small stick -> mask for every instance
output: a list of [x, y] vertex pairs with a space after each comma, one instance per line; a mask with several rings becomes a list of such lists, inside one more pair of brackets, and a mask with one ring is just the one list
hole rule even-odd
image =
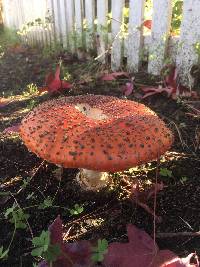
[[184, 237], [200, 237], [200, 231], [196, 232], [182, 232], [170, 233], [172, 232], [166, 233], [158, 233], [156, 234], [156, 238], [167, 238], [183, 236]]
[[[30, 178], [29, 183], [31, 181], [40, 169], [44, 164], [45, 162], [45, 160], [43, 161], [42, 162], [36, 169]], [[24, 189], [22, 186], [16, 193], [15, 195], [17, 195]]]

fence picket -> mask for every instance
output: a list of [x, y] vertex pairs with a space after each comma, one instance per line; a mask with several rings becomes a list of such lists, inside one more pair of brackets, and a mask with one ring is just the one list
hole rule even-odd
[[128, 34], [129, 32], [127, 43], [127, 66], [130, 72], [131, 71], [138, 71], [141, 59], [140, 54], [141, 56], [142, 45], [143, 27], [141, 27], [144, 17], [144, 6], [145, 0], [130, 0], [129, 9], [129, 25]]
[[198, 0], [186, 0], [188, 1], [184, 1], [183, 12], [183, 18], [181, 26], [181, 30], [179, 42], [176, 62], [177, 64], [181, 79], [181, 82], [186, 85], [187, 84], [191, 85], [193, 84], [193, 80], [191, 78], [188, 74], [192, 65], [197, 64], [199, 59], [199, 55], [195, 50], [195, 45], [198, 44], [200, 45], [200, 18], [199, 14], [200, 10], [200, 1]]
[[168, 42], [168, 38], [170, 30], [171, 21], [172, 13], [172, 0], [154, 0], [153, 3], [153, 14], [152, 25], [151, 40], [151, 44], [149, 50], [149, 57], [148, 72], [155, 75], [159, 75], [161, 70], [163, 66], [164, 59], [166, 54], [166, 50]]
[[82, 26], [83, 20], [83, 4], [82, 0], [74, 0], [75, 6], [75, 36], [76, 48], [78, 48], [83, 46], [83, 24]]
[[97, 21], [98, 19], [97, 35], [96, 40], [97, 38], [96, 44], [97, 42], [97, 47], [98, 59], [103, 63], [105, 63], [105, 56], [107, 40], [107, 23], [108, 5], [108, 0], [103, 0], [105, 1], [97, 1]]
[[60, 0], [60, 18], [61, 34], [63, 46], [65, 49], [67, 46], [67, 29], [66, 14], [65, 10], [66, 8], [65, 4], [65, 0]]
[[66, 10], [67, 26], [68, 40], [69, 46], [69, 50], [70, 48], [71, 52], [74, 52], [75, 50], [74, 33], [74, 1], [72, 0], [66, 0]]
[[62, 41], [61, 38], [61, 33], [60, 18], [60, 1], [56, 0], [53, 0], [53, 11], [54, 23], [55, 31], [56, 43], [60, 43]]
[[121, 64], [121, 58], [122, 49], [121, 51], [122, 45], [122, 39], [120, 38], [122, 22], [123, 14], [124, 0], [118, 0], [117, 6], [116, 4], [116, 0], [112, 0], [112, 41], [111, 60], [111, 67], [114, 71], [119, 69]]
[[46, 17], [48, 17], [49, 23], [47, 29], [48, 27], [48, 37], [49, 35], [48, 39], [50, 40], [50, 44], [52, 47], [55, 43], [55, 30], [54, 26], [53, 9], [52, 0], [47, 0], [46, 5]]
[[94, 38], [93, 34], [94, 32], [94, 17], [95, 19], [94, 1], [92, 0], [85, 0], [85, 13], [87, 24], [86, 40], [86, 44], [87, 50], [89, 50], [93, 48]]

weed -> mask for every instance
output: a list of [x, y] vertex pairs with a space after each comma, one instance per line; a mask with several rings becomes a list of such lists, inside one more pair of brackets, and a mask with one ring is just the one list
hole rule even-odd
[[77, 215], [83, 212], [84, 211], [84, 207], [80, 205], [76, 204], [75, 204], [73, 209], [70, 209], [69, 211], [71, 215]]
[[53, 201], [51, 197], [48, 197], [44, 199], [43, 203], [40, 204], [38, 208], [41, 209], [45, 209], [51, 207], [52, 207], [53, 203]]
[[14, 204], [12, 207], [7, 209], [4, 215], [6, 219], [9, 219], [9, 222], [13, 224], [15, 224], [16, 229], [26, 229], [27, 227], [26, 221], [29, 217], [30, 216], [29, 214], [25, 214], [21, 208], [19, 208]]
[[168, 177], [172, 177], [172, 171], [166, 168], [160, 168], [160, 172], [159, 172], [161, 176]]
[[182, 176], [180, 180], [181, 184], [183, 184], [188, 180], [187, 176]]
[[32, 250], [31, 254], [32, 256], [43, 257], [47, 262], [51, 262], [55, 261], [60, 254], [61, 252], [60, 246], [56, 244], [57, 245], [54, 245], [50, 244], [50, 235], [49, 231], [42, 231], [42, 232], [39, 237], [34, 237], [32, 240], [32, 244], [33, 244], [35, 248]]
[[36, 84], [32, 83], [28, 84], [26, 87], [26, 91], [24, 92], [23, 93], [24, 96], [28, 96], [38, 94], [39, 90], [38, 92], [38, 88]]
[[98, 239], [98, 241], [97, 246], [93, 248], [93, 252], [92, 259], [94, 262], [102, 262], [104, 258], [104, 256], [108, 251], [108, 241], [105, 239]]
[[0, 259], [5, 259], [7, 257], [9, 250], [9, 249], [4, 250], [3, 246], [1, 246], [0, 249]]
[[31, 99], [33, 100], [30, 100], [27, 106], [27, 109], [32, 110], [38, 103], [38, 101]]
[[30, 216], [29, 214], [25, 214], [22, 209], [19, 208], [14, 204], [12, 207], [7, 209], [4, 215], [6, 219], [9, 219], [9, 222], [15, 224], [17, 230], [18, 229], [26, 229], [27, 225], [26, 226], [26, 221], [29, 217]]

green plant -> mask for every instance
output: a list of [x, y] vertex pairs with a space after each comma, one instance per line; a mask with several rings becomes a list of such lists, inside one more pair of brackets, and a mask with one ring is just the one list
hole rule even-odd
[[105, 239], [98, 239], [97, 246], [93, 248], [92, 260], [95, 262], [102, 262], [106, 253], [108, 252], [108, 241]]
[[60, 254], [61, 252], [60, 246], [56, 244], [57, 245], [52, 245], [50, 242], [50, 235], [49, 231], [42, 231], [42, 232], [39, 237], [34, 237], [32, 240], [32, 244], [33, 244], [35, 248], [31, 251], [31, 255], [33, 256], [42, 257], [48, 262], [52, 262], [55, 261]]
[[7, 209], [4, 215], [6, 219], [9, 219], [9, 222], [13, 224], [15, 224], [16, 229], [25, 229], [27, 226], [27, 222], [26, 224], [27, 219], [31, 216], [29, 214], [25, 214], [23, 210], [22, 209], [17, 207], [15, 203], [12, 207]]
[[41, 209], [45, 209], [51, 207], [52, 207], [53, 203], [53, 199], [50, 197], [48, 197], [44, 199], [43, 203], [40, 204], [38, 208]]
[[71, 215], [77, 215], [83, 212], [84, 208], [83, 206], [76, 204], [75, 203], [74, 208], [70, 209], [69, 211]]
[[172, 177], [172, 171], [166, 168], [160, 168], [160, 172], [159, 172], [161, 176], [168, 177]]
[[183, 184], [188, 180], [187, 176], [182, 176], [180, 180], [181, 184]]
[[30, 100], [27, 106], [27, 110], [28, 109], [32, 110], [37, 104], [38, 102], [37, 101], [32, 99], [33, 100]]
[[177, 0], [173, 0], [173, 4], [172, 17], [172, 21], [171, 25], [172, 29], [172, 32], [177, 35], [180, 33], [180, 28], [182, 17], [182, 11], [183, 5], [183, 1]]
[[3, 246], [1, 246], [0, 249], [0, 259], [5, 259], [7, 257], [9, 250], [9, 249], [4, 250]]
[[38, 94], [39, 90], [38, 92], [38, 88], [36, 84], [32, 83], [28, 84], [26, 87], [26, 91], [24, 92], [23, 93], [24, 96], [35, 95], [33, 94]]

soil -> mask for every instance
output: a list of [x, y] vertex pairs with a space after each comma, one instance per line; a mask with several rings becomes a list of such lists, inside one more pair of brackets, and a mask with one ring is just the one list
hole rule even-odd
[[[151, 183], [155, 182], [157, 168], [171, 170], [171, 175], [166, 176], [158, 174], [158, 182], [164, 182], [165, 188], [157, 194], [156, 207], [156, 214], [162, 217], [162, 222], [156, 224], [156, 233], [194, 232], [199, 231], [200, 219], [200, 155], [199, 151], [200, 145], [200, 116], [194, 112], [194, 108], [200, 110], [200, 100], [190, 100], [178, 101], [168, 98], [164, 95], [152, 96], [142, 101], [140, 85], [155, 85], [157, 80], [143, 72], [134, 75], [135, 79], [135, 87], [133, 93], [127, 99], [143, 102], [159, 115], [173, 131], [175, 140], [171, 150], [162, 157], [158, 166], [158, 162], [154, 161], [143, 166], [112, 175], [112, 184], [98, 192], [86, 192], [76, 183], [75, 176], [78, 171], [77, 169], [65, 169], [61, 174], [58, 167], [42, 160], [32, 153], [28, 151], [17, 133], [11, 134], [2, 133], [4, 129], [19, 122], [32, 107], [45, 100], [61, 96], [59, 94], [54, 96], [47, 94], [38, 95], [27, 91], [27, 85], [32, 83], [42, 87], [45, 75], [48, 71], [58, 60], [59, 56], [64, 56], [64, 61], [62, 75], [70, 74], [70, 80], [74, 85], [73, 89], [64, 91], [60, 94], [67, 96], [90, 93], [116, 96], [122, 99], [121, 85], [126, 82], [126, 78], [121, 78], [115, 82], [103, 82], [99, 80], [99, 74], [102, 70], [100, 64], [81, 61], [61, 55], [57, 55], [46, 57], [37, 49], [24, 48], [7, 52], [0, 60], [0, 96], [12, 97], [13, 102], [1, 108], [0, 140], [0, 246], [7, 248], [12, 237], [14, 229], [13, 225], [4, 215], [8, 208], [12, 207], [14, 202], [23, 209], [25, 213], [29, 214], [27, 229], [17, 229], [7, 258], [0, 263], [1, 267], [29, 267], [36, 261], [30, 254], [33, 247], [31, 242], [32, 236], [38, 236], [42, 230], [46, 230], [50, 223], [60, 214], [66, 230], [71, 229], [66, 241], [71, 242], [76, 240], [106, 238], [109, 242], [118, 241], [127, 242], [126, 225], [130, 222], [153, 236], [153, 216], [149, 214], [142, 208], [130, 199], [130, 183], [139, 180], [143, 190], [147, 189]], [[200, 236], [177, 236], [175, 237], [162, 237], [155, 239], [161, 249], [168, 248], [182, 257], [194, 251], [200, 256]], [[43, 209], [39, 206], [48, 197], [54, 200], [52, 206]], [[70, 213], [76, 203], [83, 207], [83, 211], [77, 215]], [[154, 201], [152, 197], [147, 204], [153, 209]]]

